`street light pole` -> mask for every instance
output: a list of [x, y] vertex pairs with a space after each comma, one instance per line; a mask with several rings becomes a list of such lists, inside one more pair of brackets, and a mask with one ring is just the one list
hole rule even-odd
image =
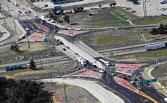
[[52, 77], [52, 69], [51, 72], [51, 84], [53, 84]]
[[66, 103], [67, 103], [66, 91], [66, 86], [63, 80], [64, 86], [64, 94]]
[[29, 43], [28, 36], [27, 39], [28, 48], [30, 48], [30, 44]]
[[15, 31], [15, 35], [17, 35], [16, 25], [15, 20], [13, 20], [14, 24]]
[[138, 81], [137, 84], [137, 94], [139, 90], [138, 89]]
[[40, 55], [40, 59], [41, 69], [42, 69], [41, 57]]
[[[1, 15], [3, 15], [3, 10], [2, 7], [4, 7], [0, 4]], [[4, 16], [4, 24], [6, 24], [5, 15]]]

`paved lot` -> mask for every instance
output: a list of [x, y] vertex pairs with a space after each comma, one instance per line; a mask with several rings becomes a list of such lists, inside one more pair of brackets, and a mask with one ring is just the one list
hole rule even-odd
[[[163, 14], [167, 14], [167, 10], [164, 11], [160, 9], [164, 8], [167, 8], [166, 5], [167, 4], [160, 4], [161, 1], [164, 1], [162, 0], [148, 0], [151, 2], [146, 2], [147, 12], [148, 10], [147, 15], [149, 16], [153, 16]], [[143, 0], [140, 0], [140, 5], [136, 5], [131, 2], [127, 2], [127, 0], [115, 0], [117, 1], [117, 5], [120, 6], [126, 7], [130, 7], [133, 9], [130, 11], [134, 10], [138, 12], [134, 13], [135, 14], [139, 16], [143, 16], [144, 15], [143, 10]]]

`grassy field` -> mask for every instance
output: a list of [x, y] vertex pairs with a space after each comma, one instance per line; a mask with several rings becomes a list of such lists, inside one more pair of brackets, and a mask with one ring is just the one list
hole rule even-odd
[[22, 51], [26, 50], [27, 51], [36, 51], [41, 50], [47, 47], [47, 46], [45, 43], [41, 42], [37, 42], [35, 43], [30, 43], [30, 48], [28, 48], [28, 44], [26, 43], [20, 45], [20, 50]]
[[109, 36], [104, 36], [104, 37], [98, 40], [97, 39], [97, 43], [98, 45], [108, 43], [110, 42], [117, 43], [121, 41], [122, 42], [128, 42], [129, 41], [128, 37], [126, 38], [120, 38], [119, 36], [107, 35]]
[[[3, 74], [5, 77], [7, 77], [7, 78], [15, 78], [20, 76], [28, 76], [28, 75], [31, 75], [31, 78], [32, 76], [36, 76], [38, 74], [38, 76], [42, 75], [42, 74], [47, 74], [52, 71], [47, 70], [30, 70], [30, 69], [25, 69], [25, 70], [14, 70], [14, 71], [8, 71], [8, 72], [6, 72]], [[54, 72], [57, 72], [57, 71], [54, 71]], [[53, 71], [52, 72], [53, 72]]]
[[124, 19], [125, 20], [133, 20], [139, 18], [139, 17], [123, 9], [125, 8], [122, 7], [116, 7], [117, 9], [113, 11], [112, 12], [116, 15]]
[[114, 21], [121, 20], [121, 19], [113, 15], [111, 15], [107, 18], [109, 18], [109, 21]]
[[0, 39], [3, 35], [4, 34], [0, 32]]
[[126, 59], [135, 58], [141, 60], [141, 59], [144, 60], [152, 60], [159, 59], [163, 57], [166, 57], [167, 53], [167, 50], [165, 49], [159, 49], [161, 50], [147, 51], [149, 52], [137, 53], [129, 55], [117, 56], [114, 58], [119, 59], [123, 59], [121, 60]]
[[143, 25], [156, 24], [167, 23], [167, 16], [158, 16], [154, 17], [142, 18], [135, 20], [133, 20], [133, 23], [137, 25]]
[[[167, 64], [160, 64], [160, 65], [151, 71], [151, 74], [154, 75], [152, 76], [156, 78], [167, 77], [167, 67], [166, 69], [167, 65]], [[161, 85], [165, 87], [167, 86], [167, 80], [164, 80], [160, 82]]]

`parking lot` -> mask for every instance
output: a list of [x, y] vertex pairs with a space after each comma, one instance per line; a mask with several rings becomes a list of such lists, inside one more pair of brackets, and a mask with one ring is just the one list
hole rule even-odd
[[[167, 10], [163, 10], [162, 8], [167, 8], [166, 4], [160, 4], [160, 2], [164, 1], [162, 0], [146, 0], [147, 2], [146, 1], [146, 6], [148, 13], [147, 11], [147, 16], [152, 16], [164, 14], [167, 14]], [[117, 1], [117, 5], [119, 6], [126, 7], [130, 7], [133, 9], [131, 10], [137, 11], [133, 14], [140, 16], [140, 17], [144, 15], [143, 10], [143, 0], [140, 0], [140, 4], [138, 5], [136, 5], [131, 2], [127, 2], [127, 0], [115, 0]]]

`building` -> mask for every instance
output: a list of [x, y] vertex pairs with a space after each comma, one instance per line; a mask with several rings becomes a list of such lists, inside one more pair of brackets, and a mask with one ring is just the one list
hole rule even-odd
[[51, 0], [51, 2], [53, 2], [55, 4], [61, 4], [74, 2], [83, 1], [85, 0]]

